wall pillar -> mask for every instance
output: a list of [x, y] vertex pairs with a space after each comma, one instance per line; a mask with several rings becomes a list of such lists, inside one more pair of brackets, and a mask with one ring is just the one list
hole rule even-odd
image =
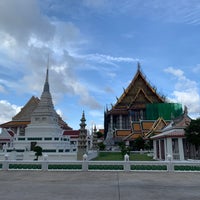
[[159, 159], [161, 160], [162, 159], [161, 150], [161, 140], [159, 138]]
[[110, 130], [113, 130], [113, 115], [110, 115]]
[[178, 144], [179, 152], [179, 156], [180, 160], [184, 160], [184, 156], [183, 143], [183, 138], [178, 138]]
[[170, 155], [173, 160], [172, 144], [172, 139], [171, 138], [167, 138], [166, 140], [167, 144], [167, 153], [166, 151], [167, 155]]
[[154, 155], [154, 159], [158, 159], [157, 156], [157, 149], [156, 140], [153, 140], [153, 145]]
[[167, 160], [167, 142], [165, 138], [164, 141], [164, 152], [165, 150], [164, 158], [165, 156], [164, 160]]
[[17, 136], [19, 136], [20, 128], [21, 127], [17, 127], [17, 134], [16, 132]]
[[119, 129], [122, 129], [122, 115], [119, 115]]

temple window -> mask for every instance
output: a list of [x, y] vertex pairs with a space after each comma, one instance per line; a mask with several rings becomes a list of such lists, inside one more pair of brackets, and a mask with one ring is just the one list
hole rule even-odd
[[123, 115], [122, 118], [122, 129], [130, 129], [130, 125], [131, 121], [129, 116], [127, 115]]
[[25, 136], [25, 128], [24, 127], [20, 127], [19, 134], [19, 136]]
[[46, 138], [43, 139], [45, 140], [52, 140], [52, 138], [50, 137]]

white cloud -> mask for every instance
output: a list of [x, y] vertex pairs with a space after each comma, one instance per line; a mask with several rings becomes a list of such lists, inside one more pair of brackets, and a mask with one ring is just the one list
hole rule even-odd
[[96, 61], [94, 62], [103, 63], [110, 64], [114, 65], [114, 63], [125, 62], [130, 63], [134, 63], [139, 61], [140, 60], [136, 58], [122, 57], [114, 57], [109, 55], [105, 55], [96, 53], [97, 54], [90, 54], [82, 56], [83, 57], [87, 60]]
[[1, 84], [0, 87], [0, 93], [5, 93], [5, 89]]
[[163, 71], [170, 73], [175, 76], [181, 79], [181, 78], [185, 77], [183, 76], [184, 72], [183, 71], [179, 69], [174, 69], [173, 67], [169, 67], [167, 68]]
[[19, 1], [11, 0], [1, 0], [0, 5], [0, 29], [7, 33], [12, 37], [16, 38], [17, 41], [21, 43], [25, 43], [26, 44], [32, 34], [36, 36], [40, 39], [44, 41], [47, 41], [51, 39], [54, 33], [54, 27], [51, 25], [46, 17], [42, 16], [40, 10], [38, 6], [37, 1], [33, 0], [17, 0]]
[[174, 91], [173, 93], [174, 97], [173, 101], [174, 100], [177, 102], [181, 102], [182, 104], [187, 106], [189, 110], [189, 112], [194, 114], [195, 113], [200, 113], [200, 97], [197, 91], [190, 89], [192, 90], [182, 91]]
[[197, 84], [195, 81], [189, 79], [185, 76], [183, 71], [179, 69], [176, 69], [172, 67], [170, 67], [165, 69], [164, 70], [164, 71], [171, 74], [176, 78], [177, 78], [177, 81], [175, 85], [175, 89], [178, 90], [185, 91], [196, 90], [198, 89]]
[[11, 120], [13, 116], [17, 114], [21, 109], [22, 108], [16, 105], [12, 104], [11, 105], [8, 101], [4, 100], [0, 100], [0, 124], [4, 123]]
[[176, 78], [175, 81], [174, 92], [173, 90], [172, 97], [169, 99], [173, 102], [177, 102], [187, 106], [188, 108], [189, 113], [193, 115], [196, 113], [200, 113], [200, 99], [199, 90], [198, 86], [196, 82], [187, 78], [182, 70], [173, 68], [174, 67], [170, 67], [164, 70], [164, 71], [171, 74]]
[[[17, 93], [30, 93], [38, 96], [41, 94], [42, 86], [44, 82], [48, 54], [50, 54], [50, 64], [51, 68], [50, 73], [50, 79], [53, 83], [51, 86], [51, 91], [55, 97], [59, 97], [64, 94], [72, 94], [79, 97], [79, 101], [82, 105], [97, 109], [101, 108], [99, 104], [91, 95], [89, 90], [76, 76], [74, 72], [75, 68], [80, 65], [81, 59], [72, 55], [75, 52], [79, 49], [79, 45], [81, 45], [86, 41], [82, 40], [80, 31], [73, 23], [67, 22], [63, 22], [53, 19], [53, 21], [41, 12], [37, 1], [33, 0], [17, 0], [19, 1], [11, 0], [2, 0], [0, 3], [0, 43], [2, 44], [0, 47], [0, 55], [6, 55], [6, 59], [12, 63], [12, 67], [16, 72], [20, 72], [23, 76], [16, 77], [14, 81], [10, 80], [8, 84], [4, 84], [6, 88], [1, 87], [0, 91], [6, 90], [8, 88], [17, 91]], [[3, 63], [6, 68], [10, 66], [10, 62], [6, 67], [8, 61], [2, 60], [0, 62]], [[2, 79], [0, 83], [4, 83], [7, 81]], [[22, 85], [26, 85], [26, 87], [21, 87]], [[9, 73], [9, 71], [4, 73]]]
[[191, 70], [195, 73], [199, 73], [200, 71], [200, 64], [198, 64]]

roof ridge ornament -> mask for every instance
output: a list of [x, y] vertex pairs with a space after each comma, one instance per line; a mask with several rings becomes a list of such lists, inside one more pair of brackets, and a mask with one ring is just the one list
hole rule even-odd
[[141, 71], [141, 67], [140, 62], [137, 62], [138, 71]]
[[46, 75], [44, 87], [43, 91], [45, 92], [49, 92], [49, 53], [48, 55], [48, 59], [47, 64]]

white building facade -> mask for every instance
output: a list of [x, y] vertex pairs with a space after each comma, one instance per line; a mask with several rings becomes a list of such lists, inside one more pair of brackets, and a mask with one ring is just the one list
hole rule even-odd
[[186, 160], [188, 157], [189, 150], [189, 146], [187, 142], [186, 141], [185, 135], [185, 131], [184, 129], [189, 125], [191, 120], [188, 116], [187, 113], [187, 109], [185, 109], [184, 114], [179, 117], [178, 118], [173, 120], [169, 125], [164, 128], [160, 134], [150, 137], [153, 141], [154, 154], [154, 158], [160, 160]]
[[[34, 147], [39, 146], [43, 148], [43, 152], [50, 153], [56, 153], [75, 152], [77, 149], [77, 145], [72, 144], [69, 135], [64, 134], [65, 130], [60, 127], [58, 121], [58, 117], [59, 117], [54, 108], [50, 91], [49, 86], [48, 75], [49, 71], [47, 67], [46, 77], [42, 94], [39, 102], [37, 106], [34, 110], [31, 115], [31, 122], [26, 126], [22, 134], [19, 130], [15, 133], [8, 129], [3, 129], [2, 133], [4, 133], [1, 140], [2, 144], [2, 149], [5, 151], [10, 152], [14, 151], [19, 152], [26, 152], [33, 151]], [[8, 139], [4, 142], [4, 137]]]

